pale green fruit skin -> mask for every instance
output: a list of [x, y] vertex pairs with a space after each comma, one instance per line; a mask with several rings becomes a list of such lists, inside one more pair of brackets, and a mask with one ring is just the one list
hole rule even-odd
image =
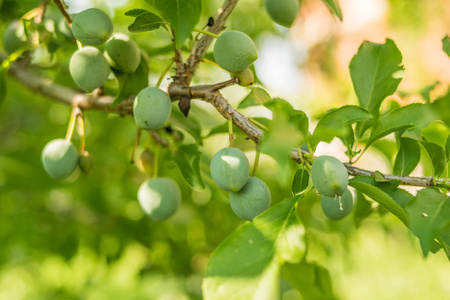
[[160, 221], [168, 218], [174, 214], [178, 209], [181, 202], [181, 192], [176, 182], [170, 178], [161, 177], [159, 178], [151, 179], [141, 184], [141, 185], [138, 191], [138, 199], [142, 209], [143, 209], [147, 216], [154, 221]]
[[115, 34], [105, 45], [105, 56], [110, 64], [113, 68], [124, 72], [131, 73], [135, 71], [138, 67], [140, 63], [141, 59], [141, 53], [139, 48], [137, 44], [127, 36], [123, 34]]
[[75, 83], [82, 89], [87, 92], [91, 92], [95, 89], [101, 87], [106, 81], [111, 71], [108, 61], [106, 59], [98, 49], [93, 47], [83, 47], [74, 53], [70, 61], [70, 72]]
[[147, 87], [138, 94], [134, 102], [133, 109], [134, 116], [136, 124], [141, 128], [147, 130], [156, 130], [162, 128], [167, 122], [170, 116], [172, 108], [170, 96], [159, 88], [153, 87]]
[[75, 146], [69, 141], [62, 139], [55, 139], [46, 144], [42, 152], [41, 156], [41, 160], [45, 170], [52, 177], [56, 179], [62, 179], [66, 178], [72, 174], [75, 170], [78, 164], [79, 157], [78, 152]]
[[274, 22], [285, 27], [291, 27], [296, 19], [300, 6], [298, 0], [265, 0], [264, 2], [266, 10], [269, 15]]
[[86, 173], [86, 174], [90, 173], [94, 165], [94, 160], [92, 156], [89, 152], [85, 151], [83, 152], [85, 153], [80, 154], [78, 164], [82, 172]]
[[270, 207], [271, 201], [271, 197], [270, 190], [264, 182], [258, 178], [254, 177], [249, 177], [247, 182], [241, 190], [237, 192], [230, 192], [229, 197], [230, 203], [233, 210], [239, 217], [245, 220], [251, 221], [257, 216]]
[[73, 19], [72, 28], [73, 36], [80, 42], [84, 45], [97, 46], [104, 44], [111, 36], [113, 31], [113, 24], [110, 18], [107, 14], [100, 10], [95, 8], [90, 8], [79, 13], [75, 15]]
[[154, 154], [148, 148], [141, 153], [139, 160], [138, 166], [141, 171], [144, 172], [150, 176], [153, 176], [154, 171], [155, 161]]
[[[321, 204], [322, 210], [326, 216], [330, 219], [335, 220], [339, 220], [350, 214], [353, 208], [353, 197], [350, 191], [347, 188], [346, 191], [340, 196], [335, 199], [334, 197], [327, 197], [323, 195], [321, 197]], [[339, 197], [341, 198], [342, 206], [343, 210], [340, 210]]]
[[213, 52], [216, 62], [224, 69], [231, 72], [239, 72], [244, 70], [250, 66], [258, 57], [258, 54], [255, 46], [251, 38], [243, 32], [231, 30], [223, 33], [217, 38]]
[[210, 166], [211, 176], [216, 185], [221, 189], [232, 192], [237, 192], [246, 184], [249, 177], [250, 167], [248, 159], [242, 150], [231, 147], [227, 147], [218, 151], [212, 158]]
[[254, 75], [250, 68], [248, 68], [240, 72], [231, 72], [230, 74], [232, 78], [238, 77], [238, 84], [242, 86], [248, 86], [253, 85], [254, 81]]
[[340, 196], [346, 191], [348, 183], [348, 172], [344, 165], [337, 159], [333, 157], [329, 156], [321, 156], [315, 159], [311, 169], [311, 179], [314, 186], [318, 192], [328, 197]]
[[3, 35], [3, 45], [6, 51], [10, 54], [16, 51], [27, 44], [27, 38], [24, 31], [23, 24], [19, 21], [16, 20], [11, 22], [5, 30], [4, 34]]

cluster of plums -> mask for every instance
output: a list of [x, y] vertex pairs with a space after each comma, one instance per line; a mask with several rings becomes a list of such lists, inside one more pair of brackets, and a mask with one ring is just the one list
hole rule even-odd
[[321, 206], [324, 213], [328, 218], [335, 220], [341, 219], [348, 215], [352, 211], [353, 205], [353, 197], [351, 193], [348, 189], [348, 173], [346, 167], [336, 158], [329, 156], [321, 156], [314, 160], [311, 169], [311, 179], [314, 186], [321, 195]]
[[251, 221], [258, 215], [270, 207], [271, 201], [271, 196], [270, 191], [265, 183], [261, 180], [255, 177], [249, 177], [250, 169], [249, 162], [246, 156], [240, 149], [232, 147], [227, 147], [220, 150], [213, 156], [210, 167], [211, 176], [216, 185], [220, 188], [229, 192], [229, 198], [232, 210], [242, 219]]

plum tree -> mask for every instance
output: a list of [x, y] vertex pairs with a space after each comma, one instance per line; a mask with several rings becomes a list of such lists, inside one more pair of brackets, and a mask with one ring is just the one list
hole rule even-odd
[[255, 177], [249, 177], [247, 182], [242, 189], [237, 192], [230, 192], [229, 197], [230, 203], [233, 210], [239, 217], [245, 220], [251, 221], [252, 220], [261, 213], [270, 207], [271, 201], [271, 196], [270, 191], [266, 184], [260, 179]]
[[91, 92], [95, 89], [101, 87], [106, 81], [111, 71], [108, 61], [106, 59], [98, 49], [94, 47], [84, 47], [81, 49], [76, 51], [73, 55], [70, 61], [70, 73], [75, 82], [79, 87], [87, 92]]
[[133, 112], [136, 124], [142, 129], [151, 130], [156, 130], [163, 127], [169, 119], [172, 109], [171, 100], [168, 94], [159, 88], [153, 87], [147, 87], [140, 92], [135, 99], [133, 107]]
[[74, 37], [80, 42], [85, 45], [96, 46], [102, 45], [111, 37], [113, 30], [113, 24], [110, 18], [107, 14], [100, 10], [95, 8], [89, 8], [77, 14], [73, 17], [72, 30]]
[[218, 151], [212, 158], [210, 168], [212, 178], [215, 184], [220, 188], [227, 191], [236, 192], [240, 190], [246, 183], [249, 177], [250, 168], [248, 159], [242, 150], [232, 147], [227, 147]]
[[126, 35], [118, 33], [113, 36], [105, 45], [105, 55], [111, 66], [113, 68], [123, 72], [128, 72], [130, 73], [136, 71], [140, 63], [141, 59], [141, 53], [139, 48], [137, 44]]
[[265, 0], [264, 2], [266, 10], [272, 20], [280, 25], [287, 27], [291, 27], [296, 19], [299, 9], [299, 0]]
[[344, 165], [337, 159], [333, 157], [329, 156], [321, 156], [314, 160], [311, 169], [311, 179], [314, 186], [318, 192], [328, 197], [333, 197], [342, 195], [346, 191], [348, 183], [348, 172]]
[[321, 198], [321, 206], [322, 210], [327, 217], [334, 220], [338, 220], [343, 218], [351, 212], [353, 208], [353, 197], [351, 192], [347, 188], [344, 193], [340, 196], [336, 198], [334, 197], [329, 197], [322, 195]]
[[77, 149], [71, 142], [64, 139], [55, 139], [46, 144], [42, 152], [41, 156], [41, 160], [45, 170], [52, 177], [56, 179], [62, 179], [66, 178], [73, 173], [77, 166], [79, 158]]
[[168, 218], [176, 212], [181, 202], [181, 192], [177, 184], [173, 179], [165, 177], [151, 179], [142, 183], [138, 191], [138, 199], [142, 208], [148, 217], [154, 221], [160, 221]]
[[238, 72], [231, 72], [230, 75], [233, 78], [237, 77], [238, 79], [238, 84], [242, 86], [249, 86], [253, 84], [254, 82], [254, 75], [251, 69], [247, 68], [242, 71]]
[[13, 20], [7, 27], [4, 32], [2, 41], [4, 46], [5, 50], [10, 54], [16, 51], [27, 44], [27, 37], [25, 33], [23, 23], [17, 20]]
[[231, 72], [239, 72], [244, 70], [250, 66], [258, 57], [257, 51], [252, 39], [244, 33], [239, 31], [231, 30], [223, 33], [218, 37], [214, 46], [213, 54], [216, 61], [222, 68]]

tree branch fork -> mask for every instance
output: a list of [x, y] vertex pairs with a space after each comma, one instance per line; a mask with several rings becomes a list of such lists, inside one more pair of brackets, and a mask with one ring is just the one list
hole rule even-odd
[[[230, 120], [254, 142], [258, 145], [263, 137], [263, 131], [237, 110], [222, 96], [220, 90], [236, 83], [236, 78], [221, 83], [206, 85], [189, 86], [196, 69], [203, 58], [213, 38], [205, 33], [196, 44], [186, 62], [182, 62], [181, 55], [175, 55], [176, 65], [176, 75], [167, 89], [172, 101], [185, 97], [202, 100], [211, 104], [225, 119]], [[95, 91], [91, 94], [82, 93], [67, 87], [59, 85], [34, 73], [26, 64], [19, 60], [13, 63], [10, 68], [9, 73], [30, 90], [37, 92], [51, 99], [82, 110], [98, 110], [126, 115], [132, 115], [134, 97], [130, 97], [116, 106], [112, 107], [115, 98], [107, 95], [102, 95]], [[218, 34], [224, 29], [226, 21], [239, 0], [225, 0], [215, 17], [215, 24], [209, 28], [210, 33]], [[436, 181], [431, 177], [412, 177], [389, 175], [385, 175], [386, 179], [400, 180], [401, 185], [418, 186], [425, 187], [443, 185], [450, 185], [449, 183], [441, 180]], [[362, 169], [349, 164], [345, 164], [350, 176], [364, 175], [374, 177], [376, 173]], [[302, 151], [295, 151], [290, 153], [291, 158], [301, 164], [309, 154]], [[0, 53], [0, 63], [7, 57]]]

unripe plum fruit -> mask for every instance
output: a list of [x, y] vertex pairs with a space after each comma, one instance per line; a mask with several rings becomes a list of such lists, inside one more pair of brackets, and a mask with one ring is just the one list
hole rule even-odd
[[89, 152], [85, 151], [84, 152], [80, 154], [78, 164], [82, 172], [86, 173], [87, 175], [91, 171], [94, 165], [94, 161], [93, 157]]
[[231, 30], [223, 33], [218, 37], [215, 43], [213, 52], [216, 62], [224, 69], [231, 72], [239, 72], [244, 70], [250, 66], [258, 57], [256, 48], [251, 38], [243, 32]]
[[3, 37], [3, 45], [6, 51], [10, 54], [18, 50], [27, 44], [27, 39], [22, 22], [15, 20], [10, 23], [5, 30]]
[[264, 0], [266, 10], [269, 15], [274, 22], [285, 27], [291, 27], [296, 19], [299, 9], [299, 0]]
[[311, 169], [311, 179], [314, 186], [318, 192], [328, 197], [333, 197], [342, 195], [346, 191], [348, 183], [348, 172], [345, 166], [337, 159], [333, 157], [329, 156], [321, 156], [314, 160]]
[[246, 184], [249, 177], [250, 168], [248, 159], [242, 150], [231, 147], [227, 147], [218, 151], [212, 158], [210, 168], [212, 179], [218, 187], [224, 190], [232, 192], [237, 192]]
[[74, 53], [70, 61], [70, 66], [69, 66], [71, 75], [76, 84], [82, 89], [87, 92], [91, 92], [95, 89], [101, 87], [107, 80], [111, 70], [108, 62], [106, 59], [98, 49], [94, 47], [83, 47]]
[[104, 44], [111, 36], [113, 31], [113, 24], [110, 18], [107, 14], [100, 10], [95, 8], [89, 8], [77, 14], [73, 17], [72, 30], [74, 37], [80, 42], [84, 45], [97, 46]]
[[176, 182], [170, 178], [161, 177], [160, 178], [151, 179], [141, 184], [138, 193], [138, 199], [141, 207], [149, 218], [154, 221], [158, 221], [166, 219], [173, 215], [177, 210], [181, 201], [181, 192]]
[[249, 86], [253, 84], [254, 82], [254, 75], [251, 69], [248, 68], [244, 70], [239, 72], [231, 72], [230, 74], [232, 78], [238, 77], [238, 84], [242, 86]]
[[154, 171], [155, 163], [155, 158], [153, 152], [151, 152], [148, 148], [141, 153], [138, 163], [138, 166], [141, 171], [144, 172], [150, 176], [152, 176]]
[[[322, 210], [326, 216], [330, 219], [337, 220], [341, 219], [348, 215], [353, 209], [353, 197], [350, 191], [347, 189], [341, 196], [337, 197], [327, 197], [323, 195], [321, 197], [321, 204]], [[340, 208], [342, 203], [342, 209]]]
[[52, 177], [56, 179], [62, 179], [66, 178], [73, 173], [76, 168], [78, 164], [79, 157], [78, 152], [76, 148], [71, 142], [64, 139], [55, 139], [46, 144], [42, 152], [41, 156], [41, 160], [45, 170]]
[[245, 220], [251, 221], [257, 216], [270, 207], [271, 201], [271, 197], [270, 190], [264, 182], [258, 178], [254, 177], [249, 177], [247, 182], [241, 190], [237, 192], [230, 192], [229, 197], [230, 203], [233, 210], [239, 217]]
[[172, 110], [171, 100], [168, 94], [159, 88], [153, 87], [147, 87], [138, 94], [134, 102], [133, 108], [134, 118], [137, 125], [141, 128], [147, 130], [156, 130], [161, 128], [165, 125], [169, 118]]
[[105, 45], [105, 55], [111, 66], [112, 67], [117, 70], [129, 73], [135, 72], [140, 63], [141, 57], [141, 52], [137, 44], [127, 36], [123, 34], [115, 34]]

